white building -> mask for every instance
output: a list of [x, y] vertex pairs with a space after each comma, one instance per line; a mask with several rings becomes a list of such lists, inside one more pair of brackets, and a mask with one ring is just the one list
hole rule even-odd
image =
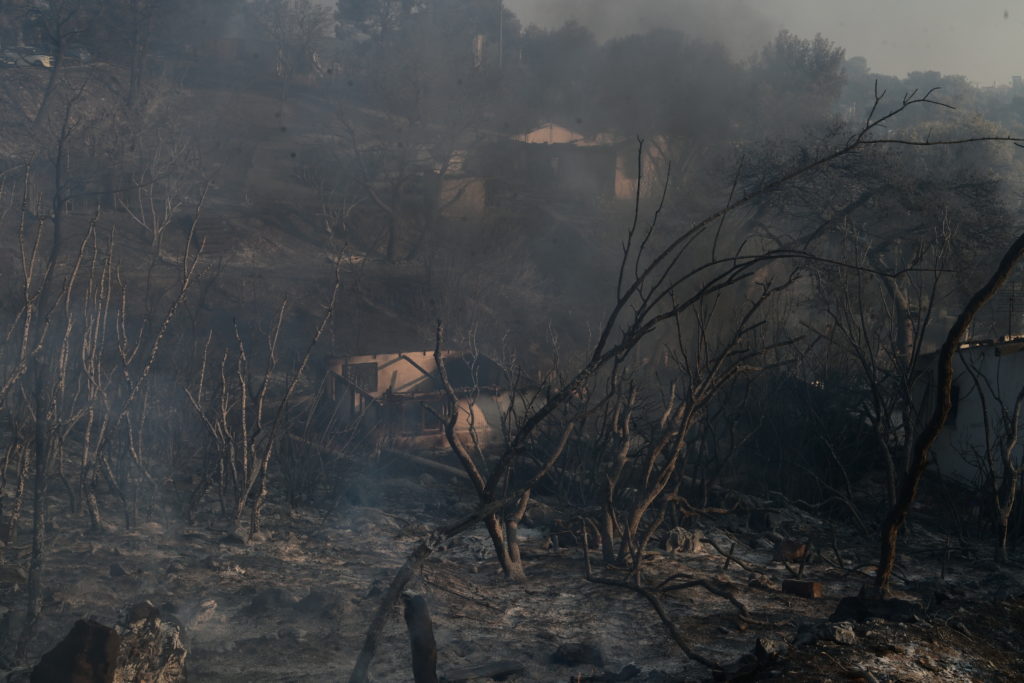
[[[1024, 337], [1005, 337], [998, 340], [964, 342], [956, 353], [953, 365], [952, 409], [949, 417], [932, 448], [931, 457], [943, 475], [950, 476], [970, 484], [982, 484], [992, 476], [1001, 477], [1003, 472], [1002, 453], [1011, 448], [1014, 462], [1019, 464], [1024, 456], [1024, 431], [1021, 424], [1024, 410]], [[921, 402], [923, 419], [928, 419], [933, 403]], [[934, 377], [929, 380], [928, 396], [933, 396]]]

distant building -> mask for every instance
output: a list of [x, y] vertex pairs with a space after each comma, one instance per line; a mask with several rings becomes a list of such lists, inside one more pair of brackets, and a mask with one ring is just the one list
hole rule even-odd
[[[1001, 477], [1001, 452], [1012, 447], [1014, 461], [1019, 463], [1024, 456], [1024, 424], [1024, 337], [1007, 337], [996, 340], [964, 342], [957, 351], [953, 363], [952, 409], [946, 423], [932, 448], [931, 457], [943, 475], [974, 485], [983, 483], [992, 476]], [[918, 402], [925, 420], [934, 406], [934, 354], [931, 362], [923, 364], [930, 376]], [[1018, 399], [1022, 402], [1021, 409], [1017, 409]]]
[[[401, 448], [446, 449], [448, 445], [439, 419], [447, 400], [432, 350], [410, 352], [351, 356], [329, 361], [329, 369], [335, 379], [334, 394], [344, 420], [358, 423], [390, 444]], [[442, 356], [448, 376], [457, 397], [458, 420], [455, 434], [469, 444], [474, 438], [484, 446], [500, 441], [502, 434], [502, 419], [510, 400], [504, 388], [502, 369], [488, 357], [447, 350]]]
[[[582, 174], [592, 179], [592, 185], [602, 196], [611, 196], [621, 201], [635, 198], [639, 174], [649, 181], [642, 186], [642, 197], [652, 196], [657, 190], [657, 181], [661, 173], [660, 156], [655, 145], [646, 145], [638, 166], [638, 142], [605, 133], [600, 133], [591, 137], [557, 124], [550, 122], [515, 138], [517, 141], [533, 145], [553, 145], [548, 150], [555, 160], [554, 171], [559, 180], [569, 186], [583, 185], [573, 177], [580, 172], [579, 166], [588, 165], [587, 172]], [[579, 156], [574, 158], [571, 148], [579, 149]]]
[[635, 198], [639, 182], [642, 198], [657, 196], [663, 181], [664, 162], [659, 145], [647, 144], [638, 162], [638, 142], [603, 133], [590, 136], [562, 125], [550, 122], [513, 137], [495, 137], [475, 146], [472, 154], [461, 154], [458, 167], [451, 169], [442, 182], [440, 199], [444, 215], [451, 218], [480, 218], [490, 208], [498, 207], [507, 202], [523, 203], [586, 199], [629, 201]]

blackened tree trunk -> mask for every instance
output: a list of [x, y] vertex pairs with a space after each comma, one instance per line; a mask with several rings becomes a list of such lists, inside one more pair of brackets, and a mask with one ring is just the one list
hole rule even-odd
[[437, 683], [436, 662], [437, 658], [436, 645], [431, 619], [426, 601], [422, 596], [405, 594], [403, 598], [404, 606], [404, 616], [409, 633], [412, 659], [412, 666], [415, 683]]
[[27, 604], [25, 621], [16, 650], [16, 658], [22, 660], [26, 657], [42, 607], [42, 576], [44, 568], [44, 555], [46, 543], [46, 522], [47, 472], [49, 461], [49, 440], [47, 418], [49, 411], [49, 402], [46, 398], [43, 376], [43, 364], [36, 359], [33, 363], [34, 369], [34, 407], [35, 413], [33, 443], [34, 454], [33, 519], [32, 547], [27, 587]]
[[895, 502], [888, 514], [882, 530], [880, 560], [875, 582], [875, 590], [882, 595], [888, 593], [895, 565], [898, 536], [916, 496], [929, 461], [930, 450], [949, 416], [952, 405], [953, 360], [962, 339], [977, 313], [1002, 286], [1024, 254], [1024, 233], [1021, 233], [1004, 254], [998, 266], [989, 279], [970, 299], [947, 334], [938, 354], [935, 387], [935, 405], [930, 418], [914, 443], [910, 465], [901, 485]]

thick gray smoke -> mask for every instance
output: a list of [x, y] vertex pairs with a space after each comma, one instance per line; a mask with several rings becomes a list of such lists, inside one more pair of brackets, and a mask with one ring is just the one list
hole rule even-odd
[[705, 40], [722, 42], [737, 59], [755, 52], [782, 28], [806, 38], [819, 33], [845, 47], [848, 55], [865, 55], [873, 71], [902, 77], [913, 71], [936, 71], [949, 74], [963, 74], [978, 85], [1005, 84], [1024, 70], [1024, 5], [1004, 0], [899, 0], [860, 0], [856, 2], [824, 2], [816, 0], [504, 0], [526, 25], [557, 26], [571, 19], [588, 27], [601, 39], [645, 32], [652, 28], [674, 28]]
[[705, 41], [722, 43], [735, 58], [747, 57], [772, 39], [780, 27], [778, 22], [770, 19], [753, 3], [745, 0], [505, 0], [506, 6], [520, 17], [524, 25], [534, 23], [546, 27], [558, 26], [567, 21], [573, 20], [586, 26], [601, 40], [631, 34], [642, 34], [654, 29], [665, 28], [676, 29]]

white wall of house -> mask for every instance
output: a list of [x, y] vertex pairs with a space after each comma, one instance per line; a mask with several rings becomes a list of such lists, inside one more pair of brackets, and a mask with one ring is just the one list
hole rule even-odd
[[[932, 458], [942, 473], [973, 485], [981, 484], [988, 480], [992, 471], [987, 459], [992, 456], [997, 478], [1001, 472], [1001, 449], [1005, 449], [1013, 430], [1007, 428], [1006, 420], [1012, 418], [1018, 396], [1024, 387], [1024, 341], [1015, 340], [1009, 342], [975, 345], [960, 349], [954, 359], [954, 411], [933, 446]], [[1024, 455], [1024, 425], [1017, 424], [1020, 438], [1014, 452], [1017, 463]], [[925, 417], [931, 409], [931, 402], [923, 406]]]
[[[331, 371], [340, 378], [347, 378], [337, 382], [335, 399], [339, 402], [345, 418], [362, 420], [364, 427], [377, 430], [388, 437], [395, 446], [402, 448], [446, 449], [448, 445], [442, 432], [441, 424], [425, 405], [440, 413], [445, 402], [438, 393], [441, 388], [436, 378], [437, 367], [432, 350], [395, 354], [372, 354], [338, 359], [330, 364]], [[483, 446], [499, 443], [503, 437], [502, 420], [509, 407], [508, 394], [486, 390], [471, 398], [465, 396], [457, 401], [458, 417], [455, 429], [457, 435], [468, 445], [475, 439]], [[446, 357], [461, 356], [461, 352], [443, 352]]]

